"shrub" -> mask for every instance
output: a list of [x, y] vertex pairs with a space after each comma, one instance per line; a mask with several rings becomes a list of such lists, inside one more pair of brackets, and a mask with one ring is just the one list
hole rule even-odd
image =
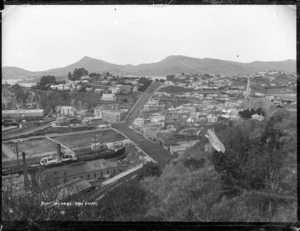
[[184, 160], [183, 165], [188, 168], [193, 169], [198, 169], [203, 167], [205, 163], [205, 159], [203, 158], [202, 158], [199, 160], [196, 159], [192, 157], [193, 158], [186, 159]]
[[147, 162], [143, 167], [139, 173], [137, 177], [137, 179], [141, 180], [147, 177], [154, 176], [158, 177], [162, 174], [162, 170], [156, 163], [152, 162]]
[[241, 187], [245, 189], [253, 189], [257, 190], [268, 189], [272, 191], [276, 191], [280, 182], [284, 177], [281, 171], [284, 166], [284, 161], [287, 157], [288, 153], [284, 151], [285, 146], [283, 138], [286, 137], [282, 130], [267, 126], [265, 128], [260, 137], [253, 139], [248, 138], [250, 134], [249, 130], [251, 126], [247, 128], [245, 127], [239, 126], [231, 129], [223, 133], [222, 139], [226, 149], [226, 153], [219, 153], [215, 151], [212, 158], [216, 171], [220, 173], [225, 184]]
[[142, 219], [146, 213], [147, 209], [147, 194], [146, 190], [141, 187], [138, 183], [134, 181], [120, 186], [109, 192], [103, 199], [99, 201], [97, 214], [98, 216], [97, 220], [104, 221], [136, 221]]

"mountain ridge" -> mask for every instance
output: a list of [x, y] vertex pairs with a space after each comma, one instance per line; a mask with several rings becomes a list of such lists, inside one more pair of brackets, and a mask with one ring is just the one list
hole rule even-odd
[[288, 72], [296, 72], [296, 60], [292, 60], [290, 59], [282, 61], [254, 61], [250, 63], [244, 63], [219, 59], [207, 58], [202, 59], [180, 55], [171, 55], [157, 62], [135, 65], [128, 64], [124, 65], [115, 64], [87, 56], [85, 56], [75, 63], [62, 67], [54, 68], [43, 71], [29, 71], [22, 68], [11, 66], [2, 67], [2, 79], [19, 79], [40, 77], [44, 75], [54, 75], [58, 77], [67, 76], [68, 72], [72, 72], [76, 68], [85, 68], [90, 73], [97, 72], [95, 73], [111, 72], [118, 74], [129, 74], [141, 76], [176, 74], [183, 72], [188, 73], [206, 73], [226, 75], [234, 75], [239, 73], [244, 74], [248, 74], [263, 71], [268, 71], [270, 70]]

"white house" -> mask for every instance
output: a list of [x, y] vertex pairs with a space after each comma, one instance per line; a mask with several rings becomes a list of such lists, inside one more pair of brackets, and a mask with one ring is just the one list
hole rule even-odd
[[98, 118], [102, 118], [103, 116], [103, 112], [107, 111], [109, 111], [100, 107], [95, 107], [94, 110], [94, 117]]
[[195, 117], [191, 116], [187, 119], [188, 124], [189, 123], [195, 123], [197, 120]]
[[177, 154], [181, 154], [185, 152], [187, 148], [188, 147], [186, 147], [179, 145], [170, 145], [170, 152], [172, 155]]
[[81, 80], [89, 80], [92, 79], [88, 76], [83, 76], [82, 75]]
[[209, 114], [207, 117], [208, 122], [213, 122], [211, 123], [217, 122], [217, 117], [215, 115]]
[[144, 125], [144, 119], [142, 118], [136, 118], [133, 123], [133, 126], [138, 127], [142, 127], [140, 126]]
[[76, 108], [72, 106], [62, 106], [61, 109], [61, 115], [66, 116], [72, 116], [76, 115]]
[[158, 114], [160, 113], [155, 113], [153, 114], [152, 115], [150, 119], [151, 123], [156, 124], [161, 124], [163, 128], [165, 124], [164, 122], [165, 116]]
[[119, 110], [104, 110], [102, 113], [103, 122], [104, 121], [112, 123], [116, 123], [121, 121], [122, 112]]
[[116, 101], [116, 97], [115, 94], [103, 94], [101, 98], [102, 101]]
[[54, 127], [60, 126], [64, 124], [67, 120], [67, 118], [62, 116], [63, 117], [57, 117], [56, 120], [51, 123], [51, 126]]
[[116, 94], [121, 92], [121, 88], [119, 87], [113, 87], [110, 89], [113, 94]]

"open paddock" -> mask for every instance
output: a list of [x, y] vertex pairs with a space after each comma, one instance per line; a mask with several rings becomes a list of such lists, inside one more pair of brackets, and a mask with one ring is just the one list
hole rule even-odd
[[[18, 149], [19, 157], [21, 157], [21, 153], [24, 152], [26, 153], [26, 157], [30, 158], [31, 156], [35, 155], [35, 156], [40, 154], [42, 156], [47, 153], [54, 152], [56, 152], [57, 148], [57, 144], [47, 139], [41, 138], [39, 139], [34, 139], [23, 141], [25, 142], [18, 143]], [[16, 157], [16, 146], [14, 142], [8, 142], [5, 144], [9, 149], [9, 150], [15, 154]], [[61, 150], [64, 150], [63, 146], [62, 148], [61, 146]]]
[[114, 142], [119, 141], [125, 139], [123, 135], [112, 130], [103, 130], [101, 131], [94, 131], [82, 133], [78, 133], [73, 135], [72, 134], [64, 135], [57, 137], [53, 137], [53, 139], [66, 145], [70, 148], [72, 149], [81, 148], [87, 147], [94, 143], [94, 137], [96, 137], [96, 142], [103, 143]]
[[179, 86], [167, 86], [165, 87], [164, 87], [158, 90], [158, 92], [165, 92], [171, 94], [180, 94], [180, 93], [182, 94], [188, 92], [192, 92], [193, 90], [193, 89], [185, 87]]

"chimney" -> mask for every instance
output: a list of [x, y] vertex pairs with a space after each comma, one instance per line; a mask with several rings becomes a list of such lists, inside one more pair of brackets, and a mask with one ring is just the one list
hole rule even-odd
[[58, 142], [57, 146], [57, 150], [58, 160], [60, 161], [62, 159], [61, 146]]
[[22, 152], [23, 164], [24, 181], [24, 187], [25, 191], [27, 191], [28, 185], [29, 181], [28, 183], [27, 167], [26, 163], [25, 152]]

